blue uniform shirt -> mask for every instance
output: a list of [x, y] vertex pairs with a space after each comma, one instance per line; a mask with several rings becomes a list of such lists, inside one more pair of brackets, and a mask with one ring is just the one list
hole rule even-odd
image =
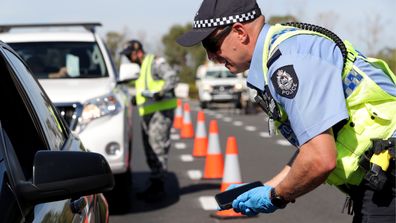
[[[333, 41], [314, 35], [297, 35], [286, 40], [281, 43], [278, 48], [281, 54], [269, 67], [267, 80], [271, 95], [283, 107], [289, 118], [290, 123], [297, 145], [302, 145], [309, 140], [325, 131], [342, 120], [348, 117], [342, 79], [343, 58], [338, 48]], [[264, 40], [270, 26], [266, 24], [263, 28], [259, 36], [252, 58], [247, 81], [251, 85], [261, 90], [264, 90], [264, 79], [262, 71], [263, 64], [262, 57]], [[362, 60], [357, 60], [355, 63], [386, 91], [391, 94], [396, 96], [396, 87], [389, 78], [380, 70], [373, 67]]]

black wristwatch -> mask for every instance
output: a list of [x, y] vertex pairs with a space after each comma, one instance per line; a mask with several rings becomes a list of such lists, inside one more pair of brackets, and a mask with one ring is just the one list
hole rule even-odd
[[270, 199], [273, 205], [275, 205], [277, 208], [282, 209], [286, 207], [286, 206], [289, 202], [285, 200], [285, 199], [280, 196], [276, 194], [275, 188], [273, 187], [270, 192]]

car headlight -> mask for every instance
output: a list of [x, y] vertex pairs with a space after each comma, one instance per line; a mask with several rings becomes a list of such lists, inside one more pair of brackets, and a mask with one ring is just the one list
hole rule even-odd
[[211, 92], [213, 89], [211, 85], [207, 84], [203, 85], [203, 90], [206, 91]]
[[109, 115], [116, 114], [121, 110], [121, 105], [117, 99], [114, 94], [111, 93], [106, 95], [92, 99], [88, 101], [84, 104], [83, 111], [81, 117], [80, 123], [84, 125], [88, 124], [90, 122], [95, 119], [105, 116]]
[[243, 89], [243, 85], [240, 83], [238, 83], [234, 85], [234, 90], [237, 91], [241, 91]]

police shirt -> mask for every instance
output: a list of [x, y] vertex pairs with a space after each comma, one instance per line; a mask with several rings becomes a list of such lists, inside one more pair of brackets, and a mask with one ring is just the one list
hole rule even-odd
[[[297, 35], [287, 39], [280, 44], [277, 50], [279, 50], [277, 58], [269, 65], [267, 77], [270, 92], [274, 99], [280, 104], [287, 114], [292, 130], [286, 138], [291, 138], [296, 142], [296, 146], [301, 146], [309, 140], [325, 131], [341, 121], [348, 118], [348, 111], [346, 107], [346, 92], [343, 86], [342, 74], [343, 64], [343, 58], [339, 49], [334, 42], [325, 38], [314, 35]], [[258, 38], [255, 48], [248, 74], [247, 82], [254, 87], [263, 91], [265, 84], [263, 74], [263, 45], [270, 26], [265, 24]], [[381, 87], [390, 94], [396, 96], [396, 87], [389, 77], [380, 70], [373, 67], [369, 64], [362, 60], [358, 59], [355, 63], [361, 69]]]

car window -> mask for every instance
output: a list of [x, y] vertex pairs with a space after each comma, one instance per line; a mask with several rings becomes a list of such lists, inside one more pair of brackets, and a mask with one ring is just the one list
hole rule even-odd
[[25, 65], [15, 54], [5, 49], [5, 53], [13, 65], [14, 69], [17, 71], [17, 75], [28, 94], [27, 94], [37, 114], [47, 138], [47, 142], [49, 143], [50, 149], [56, 150], [60, 150], [66, 139], [67, 135], [66, 128], [64, 127], [51, 102], [42, 89], [40, 88], [38, 83], [30, 73], [29, 69]]
[[215, 79], [230, 78], [234, 78], [238, 77], [234, 74], [233, 74], [227, 70], [216, 70], [212, 71], [207, 71], [206, 74], [206, 78], [211, 79]]
[[24, 43], [8, 43], [26, 62], [36, 77], [42, 79], [76, 78], [94, 78], [107, 77], [108, 73], [106, 67], [101, 51], [97, 43], [93, 42], [28, 42]]
[[104, 42], [103, 44], [106, 51], [107, 55], [109, 55], [110, 65], [111, 63], [111, 68], [113, 72], [116, 76], [117, 80], [119, 77], [119, 72], [118, 67], [120, 66], [116, 66], [111, 53], [108, 47]]

